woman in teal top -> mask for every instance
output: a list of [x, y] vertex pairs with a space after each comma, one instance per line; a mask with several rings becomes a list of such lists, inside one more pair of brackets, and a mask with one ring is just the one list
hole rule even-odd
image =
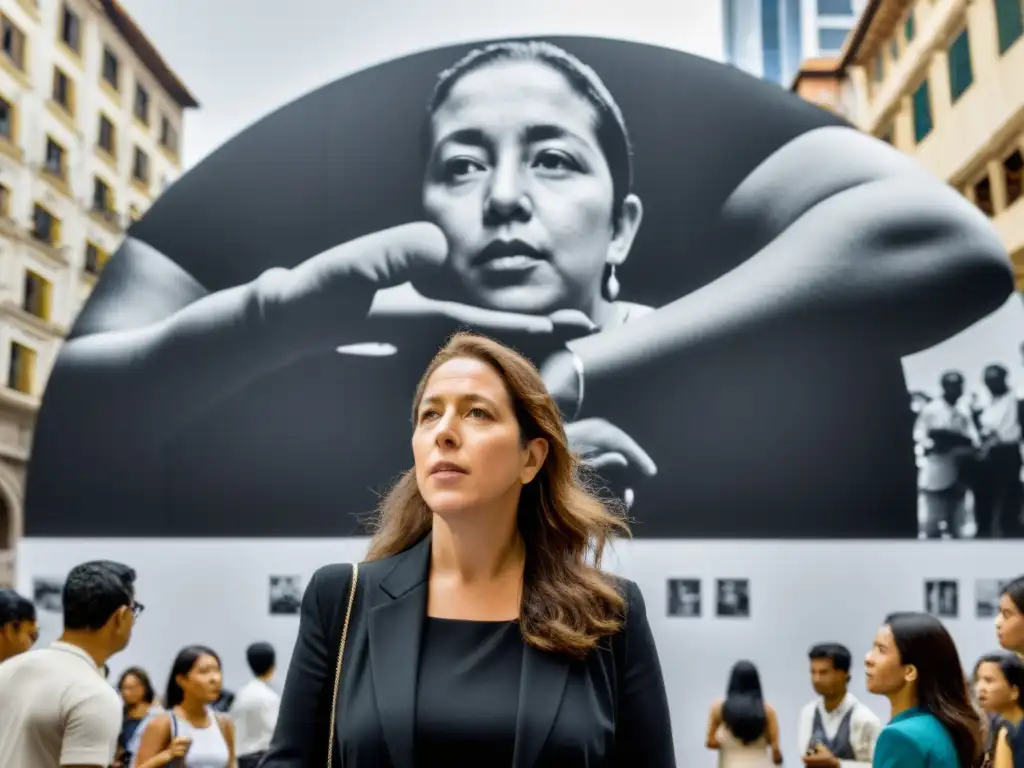
[[877, 633], [871, 650], [865, 660], [868, 691], [890, 698], [891, 719], [876, 741], [872, 768], [979, 768], [984, 758], [986, 728], [982, 717], [972, 704], [968, 686], [954, 641], [940, 622], [929, 614], [905, 612], [890, 615]]

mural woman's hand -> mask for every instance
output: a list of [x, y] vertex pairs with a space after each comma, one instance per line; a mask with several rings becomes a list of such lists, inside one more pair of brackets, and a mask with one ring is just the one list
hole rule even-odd
[[566, 424], [566, 431], [571, 449], [581, 457], [584, 463], [600, 475], [613, 486], [611, 490], [620, 494], [628, 506], [632, 505], [634, 498], [633, 484], [639, 479], [655, 476], [658, 468], [650, 455], [623, 430], [603, 418], [588, 418]]
[[368, 316], [375, 328], [393, 328], [397, 331], [401, 325], [433, 319], [443, 319], [469, 327], [473, 330], [486, 334], [506, 334], [515, 333], [542, 334], [551, 333], [554, 327], [553, 321], [547, 317], [491, 310], [455, 302], [432, 299], [420, 294], [410, 282], [376, 292]]
[[[394, 227], [349, 241], [308, 259], [291, 270], [271, 270], [258, 279], [263, 313], [270, 327], [283, 327], [288, 338], [302, 338], [317, 344], [335, 344], [359, 341], [388, 341], [392, 331], [398, 339], [403, 338], [402, 331], [412, 323], [433, 319], [442, 319], [486, 332], [550, 333], [554, 323], [548, 318], [493, 311], [425, 298], [411, 287], [411, 281], [436, 275], [447, 259], [447, 242], [441, 230], [431, 223], [417, 222]], [[367, 319], [373, 321], [373, 335], [386, 337], [370, 339], [358, 338], [368, 331], [364, 324]]]

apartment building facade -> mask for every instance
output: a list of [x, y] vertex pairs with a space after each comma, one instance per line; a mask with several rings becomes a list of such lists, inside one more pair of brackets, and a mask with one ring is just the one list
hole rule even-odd
[[0, 0], [0, 370], [5, 375], [0, 383], [0, 584], [13, 578], [13, 548], [21, 534], [24, 478], [36, 413], [60, 344], [109, 258], [122, 240], [125, 230], [179, 174], [184, 110], [197, 107], [197, 102], [116, 0]]
[[993, 220], [1014, 262], [1019, 290], [1024, 291], [1024, 24], [1024, 0], [871, 0], [836, 60], [807, 61], [793, 83], [793, 89], [805, 98], [841, 112], [860, 128], [917, 157], [921, 163], [957, 189]]

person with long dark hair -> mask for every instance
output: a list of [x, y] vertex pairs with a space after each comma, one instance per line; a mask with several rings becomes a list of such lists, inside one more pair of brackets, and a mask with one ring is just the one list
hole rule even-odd
[[149, 714], [155, 703], [156, 695], [149, 676], [141, 667], [133, 666], [123, 671], [118, 681], [117, 688], [120, 693], [124, 708], [122, 728], [118, 741], [118, 753], [116, 762], [125, 765], [130, 764], [132, 753], [128, 746], [132, 744], [137, 730]]
[[731, 670], [725, 699], [715, 702], [710, 709], [706, 744], [707, 748], [719, 751], [719, 768], [765, 768], [782, 763], [777, 716], [773, 708], [764, 701], [759, 674], [756, 666], [747, 659], [736, 662]]
[[872, 647], [865, 658], [867, 688], [870, 692], [887, 697], [890, 701], [891, 719], [878, 738], [873, 759], [873, 768], [979, 768], [983, 763], [987, 729], [981, 714], [974, 706], [955, 643], [941, 622], [930, 614], [915, 612], [890, 613], [876, 634]]
[[995, 625], [997, 636], [1000, 646], [1015, 653], [1020, 657], [1024, 658], [1024, 576], [1019, 576], [1004, 585], [999, 604], [999, 608], [995, 621]]
[[195, 645], [184, 648], [176, 657], [169, 676], [165, 701], [167, 711], [154, 718], [147, 726], [143, 735], [136, 764], [137, 768], [160, 768], [171, 765], [177, 768], [237, 768], [234, 746], [234, 728], [231, 718], [212, 709], [222, 692], [222, 670], [220, 658], [214, 651], [204, 646]]
[[990, 716], [989, 752], [992, 757], [992, 768], [1024, 768], [1024, 699], [1024, 662], [1015, 654], [1005, 651], [983, 655], [976, 665], [973, 679], [979, 706]]
[[577, 455], [569, 447], [564, 423], [536, 368], [519, 353], [481, 336], [464, 333], [454, 335], [429, 364], [413, 396], [411, 444], [414, 462], [381, 503], [366, 563], [324, 566], [314, 574], [303, 597], [297, 638], [284, 687], [278, 723], [262, 768], [320, 768], [333, 759], [347, 768], [411, 768], [415, 765], [529, 766], [539, 768], [675, 768], [675, 757], [667, 695], [643, 596], [635, 583], [601, 570], [601, 556], [610, 540], [630, 532], [620, 505], [591, 491]]

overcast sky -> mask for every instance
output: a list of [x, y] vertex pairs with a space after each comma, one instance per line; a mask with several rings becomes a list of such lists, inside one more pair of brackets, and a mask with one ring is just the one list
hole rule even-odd
[[[120, 0], [202, 104], [200, 109], [187, 114], [184, 135], [184, 164], [188, 168], [252, 122], [305, 93], [346, 74], [407, 53], [443, 45], [495, 37], [534, 34], [576, 34], [614, 37], [667, 46], [715, 59], [723, 57], [721, 0], [517, 0], [513, 3], [495, 3], [479, 0], [296, 0]], [[1016, 295], [999, 313], [934, 350], [904, 360], [910, 388], [934, 390], [939, 376], [953, 363], [976, 383], [985, 364], [998, 361], [1010, 366], [1019, 385], [1024, 383], [1019, 345], [1024, 331], [1024, 306]]]
[[120, 0], [200, 102], [201, 108], [188, 114], [185, 125], [183, 161], [188, 168], [247, 125], [276, 108], [343, 75], [413, 51], [479, 39], [530, 34], [576, 34], [615, 37], [673, 47], [716, 59], [722, 58], [721, 0], [517, 0], [513, 3], [497, 3], [478, 0], [249, 0]]

